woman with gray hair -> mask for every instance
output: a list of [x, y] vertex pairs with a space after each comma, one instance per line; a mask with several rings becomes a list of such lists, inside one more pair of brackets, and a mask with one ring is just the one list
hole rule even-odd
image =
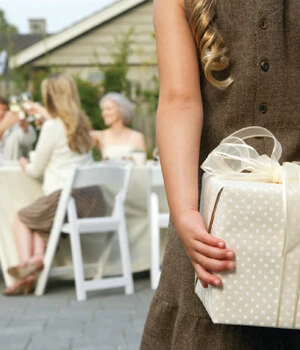
[[92, 130], [91, 135], [94, 141], [94, 144], [101, 152], [103, 159], [117, 159], [130, 158], [132, 151], [137, 150], [146, 151], [145, 139], [143, 134], [137, 131], [131, 129], [127, 126], [130, 122], [133, 116], [134, 106], [126, 97], [119, 93], [115, 92], [110, 92], [102, 97], [99, 104], [104, 122], [108, 129], [101, 131]]

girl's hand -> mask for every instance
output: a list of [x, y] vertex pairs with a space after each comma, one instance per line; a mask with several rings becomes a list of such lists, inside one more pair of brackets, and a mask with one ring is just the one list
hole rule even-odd
[[23, 171], [24, 171], [26, 166], [29, 162], [30, 161], [26, 158], [23, 157], [19, 159], [19, 163]]
[[209, 234], [206, 229], [201, 216], [199, 212], [195, 210], [187, 210], [180, 216], [175, 224], [178, 234], [190, 259], [198, 277], [203, 287], [206, 288], [210, 285], [218, 286], [222, 286], [222, 280], [218, 277], [212, 274], [213, 272], [217, 272], [236, 269], [234, 261], [235, 255], [233, 251], [226, 248], [225, 242], [222, 240]]

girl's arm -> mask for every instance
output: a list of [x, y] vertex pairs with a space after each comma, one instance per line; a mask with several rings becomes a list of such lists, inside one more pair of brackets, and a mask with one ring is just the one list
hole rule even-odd
[[207, 271], [221, 271], [235, 268], [233, 252], [225, 247], [225, 243], [221, 240], [208, 234], [198, 210], [198, 166], [200, 143], [203, 121], [203, 112], [199, 76], [199, 69], [197, 53], [192, 35], [186, 17], [183, 0], [154, 0], [154, 21], [156, 37], [160, 84], [159, 106], [157, 112], [157, 140], [171, 216], [179, 236], [202, 284], [206, 288], [208, 284], [221, 285], [221, 280]]

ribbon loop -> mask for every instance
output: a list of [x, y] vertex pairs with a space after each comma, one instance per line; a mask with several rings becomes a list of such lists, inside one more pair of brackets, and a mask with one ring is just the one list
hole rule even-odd
[[[282, 153], [282, 149], [281, 145], [277, 139], [275, 137], [268, 129], [257, 126], [252, 126], [254, 127], [247, 127], [239, 130], [230, 135], [229, 137], [234, 137], [238, 138], [242, 140], [246, 140], [252, 138], [261, 137], [268, 138], [272, 138], [274, 143], [272, 153], [270, 158], [278, 162], [280, 158]], [[220, 143], [226, 142], [225, 139]]]

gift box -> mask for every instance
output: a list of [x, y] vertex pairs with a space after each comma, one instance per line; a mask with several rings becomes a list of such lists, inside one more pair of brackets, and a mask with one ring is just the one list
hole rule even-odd
[[[253, 127], [240, 130], [226, 139], [214, 150], [203, 164], [203, 168], [206, 172], [203, 177], [200, 210], [207, 228], [211, 234], [224, 240], [229, 248], [235, 250], [237, 270], [216, 273], [223, 281], [222, 287], [209, 286], [206, 290], [196, 278], [195, 291], [201, 300], [214, 323], [290, 328], [300, 328], [300, 307], [299, 303], [300, 275], [300, 166], [287, 162], [282, 166], [278, 163], [281, 153], [281, 145], [267, 129]], [[271, 157], [260, 155], [244, 142], [246, 138], [257, 137], [272, 137], [274, 141], [274, 149]]]

